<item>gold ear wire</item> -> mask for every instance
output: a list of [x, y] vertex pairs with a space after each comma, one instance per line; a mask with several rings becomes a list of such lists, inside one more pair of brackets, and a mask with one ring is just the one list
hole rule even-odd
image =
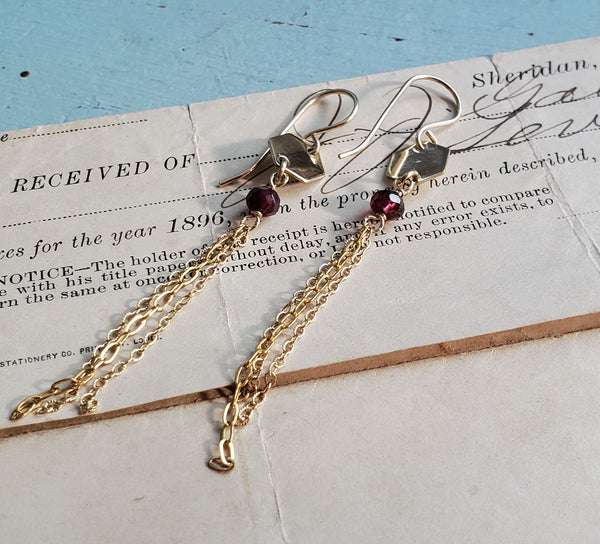
[[[298, 143], [294, 139], [302, 142], [306, 151], [303, 155], [311, 155], [313, 163], [320, 162], [315, 156], [319, 153], [319, 141], [317, 136], [344, 126], [353, 119], [358, 110], [358, 98], [353, 92], [346, 89], [322, 89], [306, 97], [297, 107], [292, 118], [279, 135], [268, 141], [275, 140], [276, 146], [270, 145], [252, 166], [240, 174], [220, 182], [217, 187], [221, 188], [236, 181], [241, 181], [251, 174], [270, 155], [273, 163], [277, 166], [282, 167], [282, 159], [286, 160], [288, 164], [284, 163], [280, 177], [289, 173], [298, 180], [305, 182], [324, 177], [324, 170], [320, 176], [314, 174], [308, 179], [302, 177], [294, 167], [293, 161], [283, 153], [277, 153], [282, 149], [298, 147]], [[289, 132], [309, 108], [324, 98], [331, 95], [346, 96], [352, 100], [353, 106], [349, 114], [339, 122], [327, 125], [298, 138]]]
[[428, 80], [439, 84], [449, 91], [456, 105], [456, 114], [451, 119], [435, 122], [424, 126], [417, 132], [416, 139], [417, 146], [420, 150], [424, 150], [427, 144], [422, 135], [427, 135], [430, 141], [435, 144], [437, 140], [432, 132], [432, 129], [452, 124], [461, 116], [462, 106], [460, 98], [452, 86], [443, 80], [435, 76], [427, 75], [415, 75], [404, 83], [380, 116], [364, 141], [359, 145], [352, 149], [339, 154], [338, 158], [343, 159], [364, 151], [368, 146], [373, 137], [390, 111], [409, 86], [418, 81]]

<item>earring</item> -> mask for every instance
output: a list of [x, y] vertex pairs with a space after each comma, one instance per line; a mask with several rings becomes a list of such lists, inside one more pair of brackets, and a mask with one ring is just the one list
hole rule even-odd
[[[154, 344], [173, 319], [217, 272], [232, 254], [246, 245], [250, 234], [260, 223], [263, 217], [274, 215], [278, 211], [280, 202], [277, 189], [285, 185], [290, 177], [303, 182], [315, 181], [323, 178], [325, 174], [319, 153], [319, 135], [337, 129], [352, 120], [358, 109], [358, 100], [355, 94], [345, 89], [322, 89], [308, 96], [298, 105], [291, 120], [279, 135], [268, 139], [269, 147], [252, 167], [242, 174], [221, 183], [220, 187], [237, 180], [245, 179], [269, 158], [277, 170], [270, 176], [270, 186], [252, 188], [245, 199], [250, 213], [235, 227], [228, 230], [199, 258], [188, 261], [183, 269], [172, 274], [166, 282], [158, 285], [150, 296], [141, 299], [134, 310], [124, 316], [120, 325], [108, 333], [105, 342], [95, 348], [92, 356], [74, 376], [56, 381], [44, 392], [31, 395], [18, 404], [9, 419], [15, 421], [33, 412], [40, 415], [56, 412], [64, 405], [79, 399], [80, 414], [85, 414], [95, 411], [98, 407], [96, 396], [110, 380], [124, 373], [129, 365], [139, 362], [149, 347]], [[338, 96], [341, 106], [342, 96], [350, 97], [353, 107], [347, 116], [335, 124], [331, 123], [304, 136], [297, 136], [289, 132], [309, 108], [330, 94]], [[146, 333], [141, 344], [130, 352], [125, 360], [116, 361], [121, 349], [132, 336], [143, 331], [151, 318], [160, 316], [158, 322], [151, 331]], [[102, 374], [100, 370], [112, 364], [112, 368]], [[87, 385], [87, 392], [81, 396], [82, 391]]]
[[[363, 219], [361, 228], [350, 237], [342, 249], [334, 253], [330, 261], [322, 265], [315, 276], [309, 279], [304, 288], [296, 292], [290, 301], [282, 309], [271, 326], [267, 328], [248, 361], [240, 366], [235, 374], [233, 395], [223, 411], [221, 436], [218, 446], [219, 454], [208, 461], [209, 468], [220, 471], [230, 471], [235, 465], [233, 438], [235, 428], [247, 424], [252, 413], [265, 399], [266, 395], [275, 383], [277, 375], [296, 342], [304, 333], [306, 328], [314, 319], [318, 311], [359, 263], [374, 234], [382, 232], [387, 221], [401, 218], [404, 212], [403, 198], [418, 185], [443, 173], [450, 150], [438, 144], [432, 129], [454, 123], [461, 116], [461, 102], [455, 90], [446, 82], [436, 77], [427, 75], [417, 75], [405, 82], [379, 118], [365, 139], [358, 147], [340, 154], [339, 159], [346, 158], [365, 150], [391, 109], [408, 87], [419, 81], [426, 80], [441, 84], [451, 95], [456, 107], [456, 113], [451, 119], [425, 125], [417, 131], [415, 144], [392, 155], [385, 174], [392, 179], [392, 188], [377, 190], [370, 202], [372, 212]], [[274, 353], [271, 362], [264, 372], [265, 362], [276, 342], [279, 347]]]

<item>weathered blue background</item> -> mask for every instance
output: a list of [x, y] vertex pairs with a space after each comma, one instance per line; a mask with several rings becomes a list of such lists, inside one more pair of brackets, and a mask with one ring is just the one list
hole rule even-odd
[[275, 0], [259, 1], [177, 0], [85, 1], [77, 0], [0, 0], [0, 129], [11, 129], [193, 102], [472, 57], [596, 35], [600, 33], [600, 0], [502, 0], [411, 1], [397, 0]]

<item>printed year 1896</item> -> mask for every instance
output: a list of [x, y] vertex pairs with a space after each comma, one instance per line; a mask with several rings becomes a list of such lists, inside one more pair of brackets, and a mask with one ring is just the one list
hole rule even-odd
[[212, 214], [205, 213], [194, 216], [186, 216], [182, 218], [174, 218], [168, 221], [169, 225], [168, 233], [173, 233], [201, 228], [205, 228], [211, 225], [218, 226], [225, 224], [228, 229], [231, 225], [231, 221], [225, 219], [224, 215], [222, 210], [215, 212]]

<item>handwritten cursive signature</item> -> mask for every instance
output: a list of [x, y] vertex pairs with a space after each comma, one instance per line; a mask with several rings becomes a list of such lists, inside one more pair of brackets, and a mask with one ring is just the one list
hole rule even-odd
[[[469, 111], [460, 119], [473, 129], [469, 135], [453, 142], [447, 146], [455, 153], [502, 146], [518, 146], [538, 137], [549, 137], [568, 138], [584, 132], [600, 128], [600, 115], [597, 111], [585, 112], [583, 119], [569, 116], [558, 121], [553, 117], [545, 115], [530, 122], [524, 120], [526, 110], [536, 111], [551, 107], [571, 105], [590, 99], [600, 98], [600, 87], [592, 92], [585, 92], [577, 86], [556, 90], [548, 89], [548, 83], [521, 80], [508, 83], [492, 94], [486, 93], [475, 98]], [[386, 165], [392, 153], [407, 146], [424, 124], [431, 121], [434, 96], [425, 87], [416, 87], [427, 97], [422, 103], [420, 114], [406, 118], [385, 129], [380, 129], [366, 149], [348, 159], [322, 183], [319, 191], [323, 194], [330, 194], [347, 188]], [[350, 140], [365, 138], [370, 128], [356, 127], [353, 131], [321, 139], [321, 144], [339, 146]], [[230, 207], [242, 201], [239, 190], [255, 179], [271, 171], [270, 167], [256, 172], [239, 186], [238, 190], [226, 196], [222, 203], [222, 207]], [[389, 146], [381, 145], [393, 137], [395, 146], [391, 151]], [[371, 166], [361, 166], [366, 163]]]

